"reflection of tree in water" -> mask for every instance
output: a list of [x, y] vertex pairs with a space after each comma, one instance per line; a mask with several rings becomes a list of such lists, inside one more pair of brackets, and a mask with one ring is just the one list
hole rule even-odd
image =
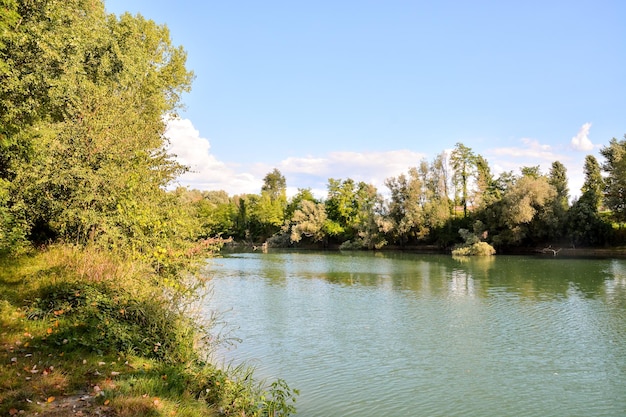
[[603, 284], [606, 277], [606, 265], [604, 261], [595, 260], [591, 261], [578, 259], [544, 259], [532, 257], [502, 257], [498, 257], [493, 264], [486, 266], [481, 269], [471, 269], [476, 279], [479, 275], [483, 286], [514, 293], [527, 298], [538, 299], [567, 298], [572, 286], [586, 296], [592, 297], [603, 293]]
[[463, 270], [456, 269], [452, 271], [448, 287], [450, 297], [451, 296], [461, 297], [462, 296], [475, 296], [475, 283], [473, 277], [467, 271]]
[[607, 300], [619, 303], [622, 307], [626, 307], [626, 261], [622, 260], [612, 260], [608, 266], [607, 271], [607, 279], [604, 280], [604, 287]]

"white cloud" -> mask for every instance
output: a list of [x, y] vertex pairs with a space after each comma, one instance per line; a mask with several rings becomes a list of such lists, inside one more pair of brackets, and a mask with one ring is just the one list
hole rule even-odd
[[381, 191], [384, 186], [385, 179], [407, 172], [409, 168], [417, 166], [426, 155], [408, 150], [395, 150], [393, 151], [369, 152], [354, 152], [350, 151], [332, 152], [322, 157], [290, 157], [280, 162], [277, 167], [287, 179], [288, 184], [295, 179], [297, 188], [312, 188], [317, 196], [324, 196], [329, 178], [345, 179], [350, 178], [356, 181], [362, 181], [373, 184]]
[[574, 150], [581, 151], [591, 151], [594, 147], [593, 143], [589, 140], [589, 131], [592, 124], [588, 122], [583, 125], [575, 136], [571, 140], [571, 145]]
[[552, 163], [559, 160], [566, 168], [569, 181], [569, 190], [571, 199], [579, 196], [583, 180], [582, 168], [583, 164], [579, 154], [573, 154], [570, 149], [555, 149], [549, 145], [543, 144], [534, 139], [525, 138], [520, 140], [520, 146], [516, 146], [492, 149], [485, 152], [493, 173], [497, 176], [507, 171], [511, 171], [515, 174], [520, 174], [520, 169], [525, 166], [529, 167], [534, 166], [539, 166], [542, 173], [547, 174], [550, 172]]
[[536, 139], [522, 138], [521, 141], [523, 146], [496, 148], [489, 151], [489, 153], [498, 157], [511, 157], [519, 159], [527, 158], [532, 160], [553, 161], [558, 160], [561, 156], [553, 152], [551, 146], [539, 143]]
[[523, 138], [519, 140], [519, 146], [514, 146], [491, 149], [486, 151], [485, 155], [495, 175], [499, 175], [504, 172], [511, 171], [515, 174], [519, 174], [522, 167], [526, 167], [539, 166], [541, 172], [547, 174], [551, 168], [551, 164], [555, 161], [559, 161], [567, 167], [571, 160], [569, 156], [565, 154], [557, 152], [554, 148], [549, 145], [540, 143], [537, 139]]
[[178, 178], [178, 184], [201, 190], [225, 190], [230, 194], [255, 193], [260, 190], [262, 181], [250, 173], [237, 173], [234, 168], [219, 160], [210, 153], [210, 143], [208, 139], [201, 137], [199, 132], [188, 119], [172, 119], [167, 122], [165, 135], [170, 141], [168, 152], [176, 156], [177, 161], [189, 167], [190, 171]]
[[[190, 167], [191, 171], [178, 178], [177, 184], [201, 190], [223, 190], [232, 195], [247, 193], [259, 193], [263, 182], [263, 177], [276, 166], [286, 178], [288, 187], [288, 196], [294, 196], [299, 188], [310, 188], [314, 195], [320, 198], [325, 198], [329, 178], [345, 179], [350, 178], [356, 181], [363, 181], [375, 185], [381, 193], [386, 193], [387, 189], [384, 184], [385, 179], [407, 172], [412, 167], [416, 167], [427, 155], [409, 150], [398, 150], [374, 152], [357, 152], [351, 151], [331, 152], [324, 155], [292, 156], [272, 164], [271, 160], [248, 165], [241, 165], [221, 161], [212, 154], [209, 140], [203, 137], [188, 119], [169, 120], [165, 134], [170, 140], [168, 150], [179, 162]], [[577, 195], [582, 179], [582, 161], [576, 161], [561, 153], [557, 152], [550, 146], [533, 139], [524, 138], [519, 141], [518, 145], [487, 150], [485, 154], [495, 176], [507, 170], [518, 174], [520, 167], [539, 165], [542, 172], [549, 173], [551, 162], [559, 160], [566, 165], [570, 179], [570, 194]], [[577, 137], [586, 138], [591, 124], [584, 124]]]

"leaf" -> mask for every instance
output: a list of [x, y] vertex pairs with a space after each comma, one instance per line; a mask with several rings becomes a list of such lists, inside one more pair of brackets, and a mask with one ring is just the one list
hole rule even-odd
[[53, 396], [51, 396], [47, 398], [47, 403], [50, 403], [55, 401], [55, 397]]

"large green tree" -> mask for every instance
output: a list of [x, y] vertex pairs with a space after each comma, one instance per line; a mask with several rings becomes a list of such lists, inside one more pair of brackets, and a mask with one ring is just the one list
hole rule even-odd
[[249, 199], [249, 207], [251, 219], [251, 227], [252, 237], [264, 241], [278, 231], [285, 221], [285, 212], [287, 207], [286, 188], [286, 181], [284, 177], [278, 169], [274, 169], [264, 177], [264, 182], [262, 187], [260, 197]]
[[80, 243], [97, 242], [110, 247], [127, 247], [137, 254], [151, 253], [154, 246], [173, 236], [191, 236], [193, 227], [176, 207], [180, 207], [175, 195], [166, 193], [165, 186], [185, 169], [164, 152], [166, 141], [163, 135], [167, 118], [174, 115], [180, 103], [180, 95], [189, 89], [192, 75], [185, 67], [185, 51], [171, 44], [168, 29], [142, 17], [126, 14], [119, 17], [105, 14], [102, 1], [72, 0], [61, 2], [40, 0], [18, 1], [19, 22], [2, 42], [2, 54], [7, 57], [8, 70], [0, 76], [3, 87], [0, 91], [0, 134], [4, 139], [0, 148], [1, 176], [9, 195], [5, 207], [25, 225], [33, 239], [59, 238]]
[[602, 166], [603, 171], [607, 174], [605, 178], [605, 194], [604, 199], [606, 207], [611, 210], [615, 219], [621, 222], [626, 221], [626, 135], [624, 140], [611, 139], [609, 145], [601, 148], [600, 153], [605, 160]]
[[586, 195], [590, 202], [596, 210], [599, 208], [603, 201], [604, 181], [601, 171], [601, 167], [596, 158], [592, 155], [587, 155], [584, 163], [583, 170], [585, 178], [581, 191], [584, 195]]
[[299, 208], [295, 210], [291, 219], [291, 223], [289, 229], [290, 242], [298, 243], [304, 238], [308, 239], [313, 242], [319, 242], [324, 240], [327, 236], [325, 228], [327, 218], [324, 204], [307, 199], [301, 201]]
[[549, 184], [548, 179], [544, 176], [537, 177], [527, 175], [521, 177], [508, 187], [493, 213], [492, 224], [486, 225], [495, 232], [494, 242], [499, 245], [514, 245], [522, 243], [526, 240], [536, 242], [545, 238], [545, 231], [542, 225], [549, 223], [552, 215], [549, 203], [555, 199], [556, 193], [554, 187]]
[[[467, 217], [468, 210], [469, 188], [470, 181], [476, 171], [476, 157], [472, 149], [461, 143], [457, 143], [450, 156], [451, 165], [454, 173], [453, 180], [457, 190], [457, 199], [460, 198], [460, 203], [463, 207], [464, 217]], [[458, 192], [460, 192], [460, 196], [458, 196]]]
[[423, 183], [416, 168], [410, 168], [408, 175], [402, 174], [396, 177], [389, 178], [384, 182], [390, 192], [390, 197], [387, 216], [391, 222], [391, 233], [395, 240], [402, 246], [418, 236], [419, 230], [425, 226], [424, 210], [422, 205], [424, 201], [423, 190]]
[[560, 161], [556, 161], [552, 163], [548, 178], [548, 182], [554, 189], [556, 193], [551, 208], [553, 220], [550, 225], [549, 233], [553, 238], [557, 238], [563, 235], [566, 218], [569, 207], [569, 193], [567, 173], [566, 167]]
[[604, 180], [601, 175], [600, 165], [595, 157], [591, 155], [587, 155], [583, 169], [585, 177], [584, 183], [581, 189], [582, 195], [573, 204], [568, 213], [566, 227], [566, 233], [573, 245], [601, 245], [606, 243], [610, 237], [611, 226], [602, 219], [599, 213], [599, 207], [602, 201], [602, 196]]

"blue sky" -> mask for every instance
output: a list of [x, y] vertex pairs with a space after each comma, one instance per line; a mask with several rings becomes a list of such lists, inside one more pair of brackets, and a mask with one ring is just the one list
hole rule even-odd
[[259, 192], [264, 175], [276, 167], [285, 175], [291, 194], [297, 188], [310, 187], [323, 196], [328, 178], [350, 178], [371, 182], [384, 192], [384, 178], [404, 172], [461, 142], [486, 158], [495, 173], [539, 164], [545, 173], [555, 159], [567, 166], [571, 195], [579, 194], [584, 156], [597, 153], [612, 138], [622, 139], [626, 131], [626, 5], [622, 0], [564, 1], [412, 1], [324, 0], [310, 1], [105, 0], [110, 13], [139, 13], [169, 27], [174, 44], [181, 45], [188, 51], [188, 66], [196, 75], [192, 92], [184, 97], [186, 108], [168, 130], [174, 152], [195, 170], [180, 179], [181, 184], [200, 189], [224, 189], [230, 193]]

